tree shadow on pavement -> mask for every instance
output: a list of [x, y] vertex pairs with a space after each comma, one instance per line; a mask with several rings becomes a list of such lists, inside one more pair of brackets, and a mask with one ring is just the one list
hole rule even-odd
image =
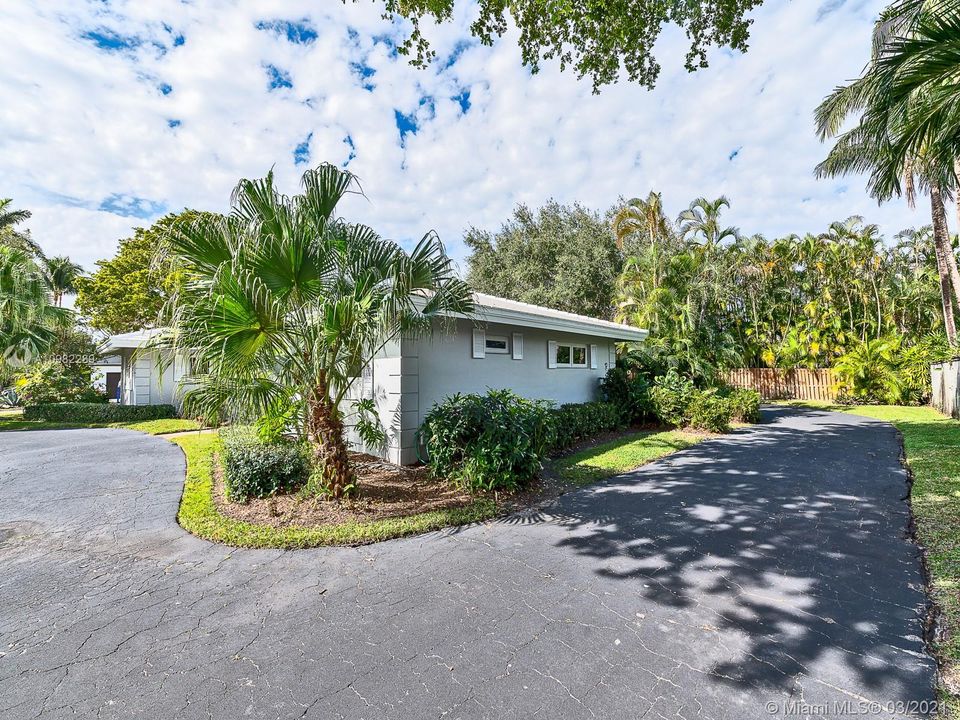
[[814, 664], [839, 668], [848, 677], [835, 679], [838, 685], [893, 689], [895, 699], [916, 700], [932, 698], [932, 661], [921, 654], [925, 602], [918, 550], [908, 539], [909, 509], [903, 499], [907, 489], [896, 432], [891, 426], [864, 418], [785, 407], [765, 410], [765, 423], [707, 442], [584, 491], [563, 495], [549, 512], [567, 530], [559, 546], [596, 561], [596, 572], [606, 578], [635, 581], [628, 587], [660, 606], [711, 614], [711, 623], [745, 641], [747, 647], [705, 668], [718, 682], [790, 692], [798, 675], [809, 675]]

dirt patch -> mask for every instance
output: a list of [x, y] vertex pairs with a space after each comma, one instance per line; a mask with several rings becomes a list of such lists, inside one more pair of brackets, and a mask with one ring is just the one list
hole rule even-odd
[[368, 454], [350, 453], [351, 464], [357, 475], [361, 493], [359, 497], [339, 502], [318, 498], [304, 497], [295, 492], [264, 499], [252, 499], [246, 503], [229, 502], [226, 498], [222, 467], [217, 457], [214, 463], [214, 501], [221, 514], [238, 520], [281, 528], [342, 524], [348, 522], [366, 522], [470, 505], [477, 498], [469, 493], [432, 478], [425, 467], [398, 467]]

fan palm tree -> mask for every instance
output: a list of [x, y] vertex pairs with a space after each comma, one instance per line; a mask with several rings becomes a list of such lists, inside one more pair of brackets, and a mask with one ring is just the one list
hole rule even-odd
[[37, 357], [48, 350], [57, 337], [57, 331], [68, 325], [72, 314], [68, 311], [54, 306], [42, 270], [30, 255], [22, 250], [0, 245], [0, 366], [21, 365]]
[[302, 194], [287, 198], [275, 189], [272, 172], [261, 180], [242, 180], [234, 190], [229, 216], [205, 215], [174, 225], [165, 251], [184, 275], [184, 287], [172, 297], [168, 309], [171, 331], [163, 343], [192, 355], [199, 371], [186, 378], [185, 406], [209, 418], [222, 411], [249, 416], [280, 416], [297, 407], [293, 426], [314, 445], [317, 468], [329, 493], [341, 498], [353, 485], [340, 406], [351, 386], [379, 349], [402, 334], [431, 333], [436, 319], [451, 313], [472, 314], [472, 296], [434, 233], [427, 234], [409, 254], [368, 227], [343, 221], [334, 212], [345, 193], [358, 192], [355, 176], [327, 163], [302, 175]]
[[57, 256], [52, 258], [45, 258], [42, 262], [47, 283], [53, 295], [54, 304], [58, 307], [62, 306], [63, 295], [76, 293], [76, 282], [83, 273], [83, 269], [80, 265], [73, 262], [66, 256]]

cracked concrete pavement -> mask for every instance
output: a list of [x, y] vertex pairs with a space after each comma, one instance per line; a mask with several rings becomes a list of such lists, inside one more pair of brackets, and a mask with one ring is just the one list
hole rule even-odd
[[922, 642], [925, 601], [919, 552], [906, 536], [909, 517], [896, 433], [889, 425], [848, 415], [782, 408], [766, 412], [768, 422], [716, 439], [602, 484], [567, 494], [550, 505], [487, 524], [368, 546], [284, 552], [239, 550], [198, 540], [174, 522], [185, 469], [180, 449], [166, 440], [119, 429], [0, 433], [0, 718], [531, 718], [752, 718], [796, 716], [802, 702], [852, 716], [861, 702], [932, 701], [935, 666]]

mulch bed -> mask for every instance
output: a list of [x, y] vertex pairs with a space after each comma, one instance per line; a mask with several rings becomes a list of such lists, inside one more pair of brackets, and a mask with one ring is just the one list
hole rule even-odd
[[214, 501], [221, 514], [238, 520], [281, 528], [340, 524], [348, 522], [367, 522], [437, 510], [468, 506], [475, 500], [475, 496], [432, 478], [426, 468], [395, 466], [368, 454], [350, 453], [351, 464], [358, 477], [360, 497], [337, 502], [321, 498], [303, 497], [296, 493], [280, 495], [263, 499], [252, 499], [246, 503], [230, 502], [226, 499], [222, 468], [218, 458], [214, 465]]

